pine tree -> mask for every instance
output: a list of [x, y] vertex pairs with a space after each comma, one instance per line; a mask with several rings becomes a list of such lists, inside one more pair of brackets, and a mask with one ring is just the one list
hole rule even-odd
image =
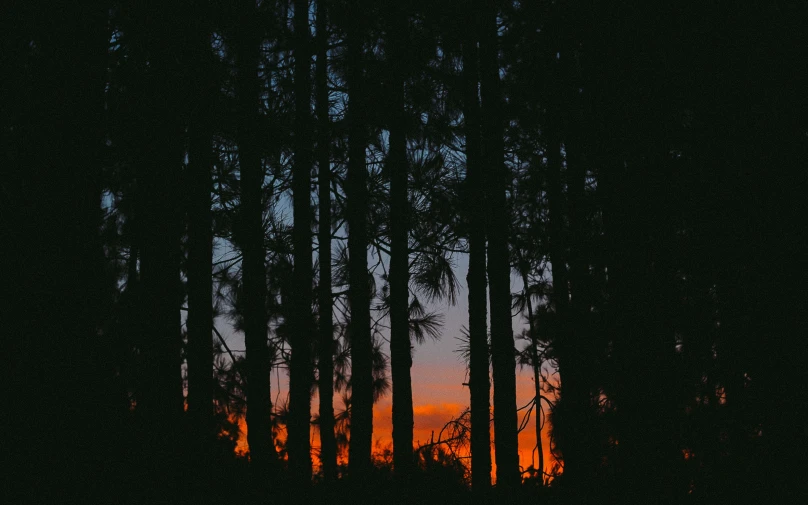
[[490, 288], [491, 320], [491, 345], [494, 386], [494, 423], [496, 450], [497, 485], [506, 495], [514, 491], [520, 482], [518, 452], [516, 402], [515, 353], [511, 321], [510, 264], [508, 251], [509, 229], [506, 205], [506, 191], [508, 183], [507, 168], [504, 161], [502, 98], [499, 73], [497, 23], [498, 9], [496, 4], [485, 4], [481, 11], [479, 56], [480, 66], [481, 122], [483, 159], [485, 164], [486, 210], [490, 219], [487, 229], [488, 245], [487, 270]]
[[413, 430], [414, 422], [412, 385], [410, 371], [412, 364], [409, 321], [409, 219], [406, 117], [404, 94], [406, 63], [405, 56], [408, 12], [397, 2], [393, 2], [386, 7], [388, 17], [386, 46], [389, 56], [390, 89], [391, 99], [389, 116], [390, 144], [387, 160], [387, 169], [390, 174], [390, 321], [391, 370], [393, 385], [393, 466], [398, 477], [405, 477], [412, 472], [413, 460]]
[[215, 436], [213, 422], [213, 286], [212, 271], [213, 253], [212, 190], [213, 136], [212, 114], [217, 92], [210, 41], [210, 13], [204, 10], [192, 14], [189, 30], [188, 54], [192, 55], [186, 63], [189, 79], [194, 85], [188, 118], [189, 124], [188, 159], [187, 178], [189, 191], [187, 212], [188, 218], [188, 359], [188, 411], [193, 420], [195, 434], [203, 445], [208, 446]]
[[[3, 24], [2, 48], [4, 67], [8, 68], [0, 94], [0, 162], [4, 176], [0, 188], [0, 232], [5, 243], [14, 244], [0, 253], [5, 266], [1, 275], [5, 295], [0, 313], [4, 321], [3, 343], [11, 357], [3, 373], [3, 396], [12, 404], [24, 407], [3, 418], [7, 435], [1, 463], [8, 470], [4, 480], [4, 497], [15, 502], [100, 501], [110, 486], [105, 483], [93, 488], [81, 484], [83, 475], [99, 475], [113, 481], [103, 455], [118, 456], [115, 445], [119, 437], [112, 347], [103, 332], [114, 292], [108, 274], [100, 232], [102, 220], [102, 171], [104, 164], [104, 89], [107, 67], [109, 4], [101, 0], [55, 9], [43, 2], [9, 2], [0, 7]], [[98, 425], [97, 431], [89, 432], [86, 426]]]
[[351, 352], [351, 441], [349, 457], [350, 472], [356, 480], [366, 478], [371, 468], [373, 393], [372, 345], [370, 326], [370, 302], [368, 264], [367, 260], [368, 238], [367, 225], [368, 193], [367, 182], [368, 178], [365, 156], [367, 134], [364, 65], [364, 20], [366, 13], [362, 11], [363, 5], [358, 2], [352, 2], [349, 9], [350, 20], [346, 29], [347, 59], [346, 79], [349, 101], [347, 114], [348, 128], [348, 166], [346, 180], [347, 221], [348, 233], [350, 326]]
[[312, 126], [310, 106], [311, 102], [311, 49], [308, 19], [309, 12], [307, 0], [296, 0], [294, 4], [294, 84], [295, 104], [294, 135], [294, 164], [292, 172], [293, 211], [294, 215], [293, 238], [294, 259], [290, 317], [292, 353], [290, 367], [290, 396], [288, 430], [289, 457], [293, 478], [299, 486], [307, 487], [311, 481], [310, 424], [310, 411], [312, 375], [311, 364], [311, 340], [313, 336], [312, 295], [313, 276], [312, 261], [312, 240], [311, 227], [313, 219], [311, 206]]
[[472, 487], [474, 492], [484, 496], [490, 486], [491, 463], [490, 446], [490, 390], [488, 332], [487, 287], [485, 241], [485, 205], [479, 205], [485, 201], [484, 162], [482, 158], [479, 99], [479, 67], [477, 41], [479, 21], [475, 10], [470, 9], [467, 15], [467, 28], [462, 46], [463, 69], [463, 115], [465, 124], [466, 160], [466, 177], [469, 255], [469, 268], [467, 273], [470, 351], [469, 371], [469, 384], [471, 399], [471, 421]]
[[333, 357], [335, 344], [334, 338], [332, 287], [332, 260], [331, 165], [331, 131], [329, 113], [328, 62], [328, 7], [327, 0], [318, 0], [316, 17], [316, 42], [317, 46], [315, 84], [316, 88], [317, 144], [319, 222], [318, 227], [319, 263], [318, 303], [319, 315], [319, 342], [318, 373], [320, 434], [321, 448], [320, 459], [323, 466], [323, 474], [327, 483], [336, 480], [336, 459], [337, 455], [333, 401], [334, 369]]
[[236, 91], [238, 103], [238, 122], [236, 128], [240, 173], [241, 203], [238, 220], [242, 253], [242, 286], [244, 329], [246, 349], [247, 421], [250, 458], [259, 490], [269, 477], [268, 470], [274, 466], [275, 450], [272, 440], [271, 416], [272, 408], [269, 385], [271, 364], [267, 340], [267, 280], [265, 257], [262, 192], [264, 177], [264, 171], [259, 143], [259, 114], [260, 84], [258, 74], [258, 62], [262, 39], [258, 13], [252, 5], [242, 5], [239, 18], [242, 24], [234, 35], [236, 67]]

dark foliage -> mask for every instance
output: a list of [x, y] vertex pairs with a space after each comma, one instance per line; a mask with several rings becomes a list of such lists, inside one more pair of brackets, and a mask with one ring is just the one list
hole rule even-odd
[[[2, 249], [4, 391], [3, 497], [10, 503], [522, 503], [804, 503], [808, 313], [805, 285], [808, 120], [808, 8], [804, 2], [686, 2], [268, 0], [263, 2], [102, 0], [42, 2], [3, 2], [0, 92], [0, 234]], [[468, 364], [469, 406], [427, 443], [413, 447], [412, 346], [441, 337], [443, 318], [435, 302], [454, 302], [467, 295], [469, 320], [461, 351]], [[393, 399], [393, 445], [374, 447], [373, 404], [388, 393]], [[538, 442], [530, 468], [519, 467], [519, 430], [550, 438], [550, 466]], [[524, 406], [516, 404], [516, 366], [532, 370], [534, 398]], [[288, 397], [272, 389], [288, 373]], [[491, 444], [495, 448], [496, 484], [491, 483]]]

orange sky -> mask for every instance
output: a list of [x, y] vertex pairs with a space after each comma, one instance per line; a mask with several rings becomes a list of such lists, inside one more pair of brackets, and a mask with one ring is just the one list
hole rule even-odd
[[[414, 442], [428, 443], [433, 431], [436, 437], [447, 421], [458, 416], [469, 404], [469, 390], [463, 383], [467, 381], [465, 365], [456, 351], [461, 345], [458, 339], [468, 321], [468, 311], [464, 275], [458, 275], [458, 291], [457, 304], [451, 304], [446, 301], [429, 303], [429, 308], [444, 316], [440, 339], [436, 341], [430, 340], [415, 346], [413, 353], [413, 366], [411, 371], [415, 413]], [[392, 410], [391, 399], [389, 395], [374, 405], [374, 441], [379, 448], [392, 444]], [[536, 441], [534, 418], [531, 418], [526, 428], [519, 435], [520, 463], [524, 470], [530, 466]], [[517, 403], [520, 408], [534, 397], [532, 370], [517, 370]], [[286, 398], [288, 378], [284, 372], [272, 376], [273, 397]], [[546, 472], [552, 467], [548, 438], [549, 422], [544, 427], [542, 444], [544, 448]], [[234, 349], [243, 349], [243, 337], [234, 335], [226, 326], [221, 329]], [[513, 317], [513, 332], [518, 335], [526, 324], [522, 314]], [[467, 256], [459, 255], [455, 266], [458, 273], [468, 271]], [[512, 276], [512, 291], [517, 292], [521, 289], [521, 280]], [[312, 414], [317, 413], [318, 401], [316, 393], [312, 401]], [[319, 447], [319, 435], [312, 433], [312, 446]], [[246, 442], [243, 436], [239, 446], [246, 451]], [[335, 398], [335, 407], [340, 408], [342, 402]], [[516, 341], [519, 348], [525, 346], [524, 341]], [[518, 413], [520, 422], [524, 411]], [[382, 350], [388, 351], [385, 343]]]
[[[441, 430], [448, 421], [459, 416], [468, 405], [468, 389], [461, 384], [466, 380], [463, 375], [457, 376], [457, 367], [447, 367], [426, 369], [417, 365], [413, 367], [414, 403], [414, 440], [416, 447], [420, 444], [429, 442], [433, 435], [437, 439]], [[392, 445], [392, 403], [389, 395], [379, 401], [374, 407], [374, 446], [384, 448]], [[519, 448], [520, 464], [523, 469], [536, 464], [536, 453], [532, 453], [536, 443], [534, 416], [531, 416], [526, 428], [519, 434]], [[533, 395], [533, 381], [531, 372], [524, 370], [517, 372], [517, 398], [519, 408], [529, 402]], [[545, 471], [549, 471], [552, 465], [548, 439], [549, 423], [544, 426], [542, 444], [544, 449]], [[247, 451], [246, 434], [246, 426], [241, 419], [240, 424], [242, 431], [236, 451], [243, 454]], [[313, 449], [319, 449], [319, 436], [313, 428], [311, 441]], [[318, 401], [316, 394], [312, 402], [312, 412], [317, 413]], [[519, 416], [520, 422], [525, 411], [520, 411]], [[339, 400], [335, 397], [335, 405], [339, 405]], [[492, 448], [492, 461], [494, 461], [494, 448]], [[492, 478], [495, 471], [493, 467]]]

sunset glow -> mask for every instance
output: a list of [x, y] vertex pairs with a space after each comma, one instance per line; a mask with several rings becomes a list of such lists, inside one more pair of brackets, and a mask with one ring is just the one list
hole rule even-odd
[[[424, 444], [446, 439], [448, 435], [441, 433], [449, 421], [458, 417], [468, 406], [468, 391], [462, 384], [462, 380], [454, 381], [449, 379], [452, 371], [462, 373], [462, 366], [443, 368], [443, 374], [430, 374], [431, 378], [437, 382], [430, 382], [431, 387], [422, 393], [421, 397], [430, 401], [419, 403], [417, 395], [413, 406], [414, 420], [414, 450]], [[383, 451], [392, 449], [392, 399], [388, 396], [381, 399], [374, 407], [374, 430], [373, 435], [375, 456], [380, 456]], [[533, 411], [523, 430], [519, 434], [519, 461], [522, 472], [531, 467], [538, 468], [538, 452], [536, 448], [535, 417], [536, 413]], [[523, 370], [517, 373], [517, 396], [518, 406], [522, 407], [532, 400], [534, 389], [531, 371]], [[545, 472], [549, 473], [555, 461], [550, 450], [550, 424], [546, 418], [542, 432], [542, 443]], [[242, 416], [238, 421], [240, 434], [235, 451], [238, 456], [249, 455], [246, 421]], [[320, 468], [319, 453], [319, 435], [316, 426], [312, 426], [310, 439], [315, 473]], [[492, 467], [492, 482], [496, 482], [495, 443], [491, 447]], [[279, 430], [277, 442], [282, 445], [285, 441], [285, 430]], [[312, 415], [317, 414], [317, 394], [312, 399]], [[493, 423], [490, 430], [492, 443], [494, 440]], [[339, 405], [340, 399], [335, 394], [335, 405]], [[526, 411], [521, 411], [519, 418], [521, 422]], [[344, 455], [339, 463], [347, 463], [347, 459]], [[461, 403], [452, 399], [466, 401]]]

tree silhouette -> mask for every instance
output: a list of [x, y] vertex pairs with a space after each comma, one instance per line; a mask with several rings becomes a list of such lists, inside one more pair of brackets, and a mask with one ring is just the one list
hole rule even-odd
[[[2, 6], [3, 25], [2, 54], [7, 73], [0, 95], [3, 180], [0, 191], [0, 225], [3, 241], [11, 246], [1, 253], [7, 267], [2, 274], [4, 286], [3, 320], [7, 322], [2, 333], [10, 358], [3, 375], [5, 397], [16, 406], [3, 421], [9, 435], [3, 461], [6, 465], [5, 495], [15, 501], [54, 501], [58, 497], [94, 501], [109, 491], [106, 485], [82, 487], [73, 479], [83, 474], [104, 474], [102, 451], [116, 452], [118, 392], [110, 360], [115, 348], [99, 333], [107, 325], [108, 311], [113, 299], [114, 285], [107, 267], [100, 230], [103, 216], [101, 206], [104, 157], [104, 85], [106, 81], [107, 3], [101, 1], [50, 11], [38, 3], [12, 3]], [[100, 427], [96, 433], [86, 429], [97, 422]]]
[[311, 480], [311, 456], [309, 438], [312, 373], [311, 366], [311, 341], [314, 329], [312, 311], [312, 289], [313, 283], [311, 226], [313, 221], [311, 205], [312, 134], [311, 107], [311, 51], [308, 1], [301, 0], [294, 3], [295, 71], [294, 79], [295, 91], [295, 148], [292, 181], [294, 220], [293, 237], [294, 263], [293, 284], [290, 300], [293, 305], [290, 315], [292, 353], [290, 367], [290, 402], [289, 443], [290, 466], [300, 486], [306, 486]]
[[347, 13], [350, 17], [346, 29], [346, 79], [349, 101], [347, 114], [348, 128], [348, 166], [345, 186], [346, 198], [346, 222], [348, 230], [349, 286], [351, 357], [351, 376], [352, 392], [351, 421], [350, 470], [354, 478], [361, 479], [367, 476], [371, 466], [373, 389], [372, 384], [372, 342], [370, 324], [370, 306], [367, 251], [368, 237], [366, 212], [368, 203], [368, 177], [365, 156], [367, 137], [365, 93], [366, 89], [363, 50], [366, 35], [364, 31], [366, 13], [363, 4], [352, 2], [348, 7]]
[[247, 357], [247, 422], [251, 461], [254, 467], [256, 483], [264, 484], [275, 457], [270, 428], [272, 407], [269, 386], [271, 365], [267, 339], [267, 315], [266, 311], [267, 283], [265, 259], [262, 195], [264, 169], [261, 158], [259, 130], [260, 84], [258, 77], [259, 53], [261, 46], [260, 12], [253, 6], [242, 5], [237, 11], [238, 29], [233, 36], [236, 64], [236, 84], [238, 104], [238, 123], [236, 128], [240, 174], [241, 202], [236, 224], [242, 253], [242, 285], [244, 328]]
[[488, 241], [487, 256], [487, 270], [490, 289], [491, 319], [491, 343], [495, 417], [494, 424], [496, 449], [497, 483], [504, 493], [512, 493], [519, 483], [519, 473], [516, 404], [515, 351], [511, 320], [510, 263], [508, 249], [509, 230], [506, 205], [506, 192], [508, 184], [507, 168], [504, 162], [503, 121], [500, 110], [502, 98], [499, 73], [497, 29], [498, 5], [480, 4], [480, 24], [479, 61], [481, 108], [481, 145], [485, 166], [486, 208], [488, 219], [486, 233]]
[[405, 54], [408, 13], [401, 3], [392, 2], [385, 6], [385, 13], [388, 18], [386, 48], [389, 52], [390, 86], [389, 151], [386, 162], [386, 168], [390, 173], [390, 323], [391, 368], [393, 387], [393, 463], [396, 474], [404, 478], [411, 472], [414, 422], [412, 385], [410, 371], [412, 365], [409, 318], [409, 228], [408, 173], [404, 77], [406, 69]]
[[189, 190], [187, 215], [188, 219], [188, 316], [187, 320], [188, 336], [188, 413], [195, 418], [197, 437], [209, 443], [215, 435], [213, 423], [213, 274], [212, 270], [213, 256], [212, 186], [213, 148], [213, 106], [216, 102], [219, 84], [215, 79], [214, 60], [209, 42], [211, 31], [211, 14], [202, 9], [193, 16], [190, 25], [193, 44], [189, 49], [188, 73], [195, 85], [188, 118], [189, 126], [187, 182]]
[[[437, 502], [668, 503], [803, 502], [806, 329], [803, 260], [808, 123], [807, 10], [800, 2], [755, 2], [729, 6], [716, 2], [421, 2], [146, 2], [90, 0], [82, 3], [7, 2], [1, 7], [3, 76], [0, 80], [0, 210], [5, 368], [6, 493], [13, 503], [180, 503], [333, 501]], [[470, 405], [414, 451], [413, 433], [422, 392], [412, 378], [414, 347], [458, 322], [439, 305], [468, 302], [467, 358]], [[374, 404], [393, 391], [393, 446], [374, 441]], [[516, 360], [532, 373], [531, 400], [517, 406]], [[535, 416], [536, 459], [528, 467], [518, 435]], [[496, 491], [491, 494], [490, 367], [493, 373]], [[310, 440], [312, 425], [320, 430], [319, 474]], [[320, 411], [312, 420], [310, 399], [316, 377]], [[313, 166], [317, 165], [316, 216], [312, 208]], [[455, 276], [467, 260], [466, 287]]]
[[467, 31], [462, 43], [463, 81], [463, 113], [465, 126], [466, 190], [468, 229], [469, 267], [467, 275], [469, 318], [469, 379], [471, 414], [471, 451], [472, 459], [471, 478], [474, 491], [484, 496], [490, 485], [491, 464], [490, 447], [490, 395], [487, 294], [486, 257], [485, 249], [486, 237], [485, 205], [478, 204], [485, 201], [484, 164], [482, 156], [480, 113], [478, 94], [479, 66], [476, 34], [480, 22], [475, 10], [469, 10], [466, 16], [471, 29]]
[[318, 293], [319, 347], [318, 361], [319, 381], [319, 426], [321, 446], [320, 458], [323, 465], [323, 472], [325, 480], [330, 483], [336, 479], [337, 454], [335, 435], [333, 397], [334, 371], [333, 357], [335, 348], [334, 341], [332, 286], [332, 256], [331, 167], [331, 135], [329, 89], [328, 84], [328, 43], [329, 39], [328, 20], [328, 0], [318, 0], [316, 16], [316, 47], [315, 94], [317, 122], [318, 205], [319, 280]]

